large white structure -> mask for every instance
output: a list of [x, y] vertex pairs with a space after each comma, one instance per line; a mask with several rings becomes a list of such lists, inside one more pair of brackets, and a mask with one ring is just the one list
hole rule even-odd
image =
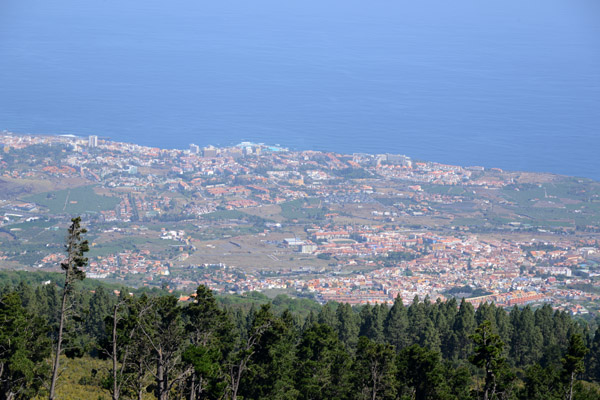
[[93, 148], [97, 147], [98, 145], [98, 136], [94, 135], [90, 135], [88, 139], [88, 147]]

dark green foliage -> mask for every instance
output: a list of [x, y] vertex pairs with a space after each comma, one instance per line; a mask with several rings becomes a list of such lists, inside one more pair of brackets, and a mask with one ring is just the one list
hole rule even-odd
[[576, 381], [578, 375], [584, 373], [585, 369], [583, 360], [588, 351], [583, 341], [583, 338], [578, 334], [571, 335], [567, 352], [562, 360], [563, 369], [562, 372], [563, 381], [566, 388], [566, 394], [565, 398], [569, 400], [573, 399], [573, 387]]
[[385, 320], [383, 331], [385, 339], [398, 350], [405, 348], [408, 344], [408, 336], [407, 332], [408, 328], [408, 321], [407, 312], [402, 302], [402, 298], [398, 295], [393, 305], [389, 311]]
[[520, 310], [516, 306], [510, 313], [511, 324], [513, 327], [513, 333], [511, 339], [511, 346], [510, 355], [515, 365], [520, 366], [532, 365], [539, 362], [542, 355], [543, 339], [540, 327], [535, 325], [535, 318], [531, 308], [528, 306]]
[[471, 336], [474, 332], [476, 327], [474, 307], [463, 299], [461, 302], [459, 310], [454, 320], [450, 356], [455, 359], [467, 359], [472, 352], [472, 346]]
[[[279, 295], [272, 303], [261, 293], [227, 297], [223, 302], [204, 286], [198, 287], [193, 302], [182, 304], [172, 295], [157, 293], [129, 296], [126, 288], [120, 297], [104, 287], [77, 284], [68, 291], [69, 313], [64, 325], [64, 352], [73, 357], [87, 356], [107, 358], [111, 366], [98, 372], [96, 379], [90, 370], [85, 374], [87, 387], [102, 384], [116, 399], [139, 398], [153, 392], [158, 398], [213, 399], [403, 399], [462, 400], [484, 398], [487, 391], [488, 399], [598, 399], [600, 335], [590, 335], [585, 326], [563, 312], [555, 312], [550, 307], [513, 309], [510, 314], [492, 304], [481, 305], [476, 311], [468, 302], [416, 300], [406, 308], [398, 297], [393, 305], [368, 305], [354, 308], [347, 304], [330, 303], [324, 306]], [[48, 371], [43, 361], [50, 352], [50, 340], [58, 337], [61, 309], [61, 287], [53, 283], [42, 285], [32, 278], [32, 285], [16, 282], [2, 287], [0, 315], [6, 322], [0, 326], [0, 345], [10, 338], [12, 344], [26, 343], [15, 367], [0, 369], [1, 383], [26, 382], [22, 398], [30, 398], [42, 385], [42, 380], [28, 378]], [[10, 366], [9, 362], [0, 353], [0, 362]], [[3, 374], [17, 372], [7, 380]], [[60, 377], [60, 386], [69, 385]], [[21, 332], [30, 335], [19, 339]]]
[[600, 387], [589, 382], [582, 381], [578, 381], [574, 384], [573, 397], [574, 400], [595, 400], [600, 399]]
[[495, 333], [489, 320], [484, 320], [478, 327], [475, 332], [471, 337], [475, 344], [474, 354], [469, 357], [469, 361], [477, 367], [483, 369], [485, 380], [483, 391], [483, 399], [485, 400], [497, 398], [497, 392], [500, 392], [499, 386], [503, 379], [506, 380], [506, 375], [509, 375], [503, 354], [504, 344], [501, 340], [499, 335]]
[[359, 334], [360, 336], [364, 336], [378, 343], [384, 343], [384, 331], [383, 327], [388, 311], [388, 305], [377, 305], [371, 306], [367, 305], [363, 307], [360, 314], [361, 320], [361, 324]]
[[421, 347], [415, 343], [399, 352], [397, 360], [397, 379], [400, 385], [400, 393], [404, 396], [414, 393], [414, 400], [422, 400], [440, 398], [445, 391], [444, 371], [440, 353]]
[[325, 324], [332, 327], [336, 326], [336, 310], [337, 304], [332, 302], [327, 302], [321, 309], [317, 317], [317, 322], [321, 324]]
[[152, 299], [150, 307], [141, 315], [139, 327], [143, 334], [142, 339], [150, 345], [151, 361], [155, 367], [156, 372], [155, 379], [155, 394], [158, 400], [167, 400], [171, 391], [181, 378], [178, 366], [184, 349], [185, 340], [184, 327], [182, 320], [181, 310], [177, 303], [177, 298], [173, 296], [164, 296]]
[[600, 328], [598, 328], [595, 333], [590, 347], [590, 351], [588, 355], [587, 362], [588, 367], [586, 373], [587, 378], [596, 382], [600, 382]]
[[560, 377], [560, 371], [552, 366], [543, 369], [539, 364], [535, 364], [535, 365], [528, 367], [525, 373], [524, 380], [525, 385], [520, 394], [519, 398], [531, 400], [559, 400], [565, 397], [562, 383]]
[[65, 279], [65, 285], [64, 289], [67, 293], [73, 289], [74, 282], [85, 279], [85, 273], [82, 268], [87, 265], [88, 260], [85, 256], [85, 253], [89, 251], [88, 241], [81, 238], [81, 235], [85, 234], [87, 230], [81, 227], [81, 217], [72, 218], [72, 223], [68, 229], [67, 240], [65, 246], [67, 253], [67, 257], [65, 261], [61, 262], [61, 269], [66, 272]]
[[281, 317], [277, 317], [270, 311], [270, 306], [266, 305], [259, 310], [254, 318], [253, 329], [257, 331], [261, 327], [265, 327], [257, 341], [248, 372], [243, 381], [240, 392], [245, 398], [258, 398], [281, 399], [295, 398], [298, 392], [294, 387], [294, 376], [296, 331], [291, 314], [286, 313]]
[[29, 399], [35, 396], [40, 389], [43, 377], [48, 373], [49, 369], [46, 359], [50, 353], [50, 342], [46, 334], [46, 328], [42, 319], [24, 308], [22, 304], [22, 299], [17, 292], [3, 294], [0, 300], [0, 399]]
[[193, 373], [188, 378], [188, 386], [187, 391], [199, 397], [201, 396], [213, 398], [218, 396], [223, 390], [223, 385], [219, 382], [220, 374], [220, 368], [221, 354], [215, 346], [211, 346], [199, 344], [187, 348], [183, 354], [182, 360], [187, 364], [191, 365], [193, 369]]
[[99, 344], [108, 340], [105, 324], [105, 320], [110, 316], [114, 301], [114, 296], [110, 296], [105, 288], [99, 287], [94, 293], [89, 301], [89, 308], [85, 320], [83, 321], [85, 332], [92, 340]]
[[396, 399], [395, 354], [393, 347], [389, 345], [377, 343], [363, 336], [359, 340], [356, 353], [356, 357], [353, 369], [354, 392], [357, 399], [365, 400], [372, 399]]
[[[145, 393], [151, 381], [148, 376], [147, 368], [152, 362], [152, 349], [144, 331], [139, 327], [144, 321], [144, 316], [152, 306], [152, 299], [143, 294], [138, 298], [129, 299], [121, 298], [117, 304], [109, 325], [116, 319], [116, 337], [111, 338], [111, 346], [116, 339], [116, 348], [108, 353], [115, 357], [112, 352], [116, 350], [117, 361], [121, 367], [117, 372], [117, 381], [121, 386], [122, 393], [138, 398], [140, 393]], [[124, 290], [120, 292], [124, 296]]]
[[472, 399], [471, 393], [472, 377], [471, 371], [469, 369], [466, 365], [462, 365], [458, 366], [454, 365], [448, 361], [444, 362], [445, 396], [440, 396], [441, 399], [463, 400]]
[[336, 315], [337, 319], [336, 324], [339, 340], [350, 350], [355, 349], [358, 341], [359, 327], [358, 316], [349, 304], [344, 303], [339, 305], [336, 311]]
[[315, 324], [304, 332], [297, 349], [297, 364], [296, 387], [299, 393], [299, 399], [347, 399], [350, 393], [348, 372], [350, 368], [350, 359], [331, 327], [321, 324]]

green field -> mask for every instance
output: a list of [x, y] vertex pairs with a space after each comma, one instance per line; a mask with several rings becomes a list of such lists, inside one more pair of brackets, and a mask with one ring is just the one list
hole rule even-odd
[[295, 219], [298, 220], [324, 220], [328, 211], [325, 207], [312, 208], [320, 203], [320, 199], [313, 199], [310, 198], [306, 199], [297, 199], [280, 205], [281, 209], [281, 215], [285, 218], [291, 220]]
[[205, 214], [201, 217], [206, 220], [215, 220], [236, 219], [243, 219], [249, 216], [247, 214], [237, 210], [218, 210], [211, 213]]
[[504, 187], [500, 192], [501, 196], [510, 201], [514, 202], [514, 206], [508, 208], [518, 215], [528, 218], [528, 221], [522, 221], [534, 226], [552, 227], [568, 227], [592, 225], [600, 223], [600, 203], [596, 201], [600, 195], [600, 187], [596, 182], [583, 181], [573, 178], [565, 178], [564, 180], [536, 185], [528, 184]]
[[596, 196], [600, 196], [600, 185], [595, 182], [590, 182], [586, 181], [582, 182], [574, 178], [566, 178], [562, 181], [536, 185], [532, 184], [524, 184], [517, 187], [513, 186], [507, 186], [499, 191], [505, 198], [514, 202], [521, 206], [527, 206], [536, 200], [545, 200], [558, 201], [567, 199], [571, 200], [587, 202]]
[[131, 236], [129, 237], [120, 237], [115, 240], [107, 242], [93, 244], [90, 248], [89, 257], [105, 256], [115, 254], [128, 250], [141, 250], [149, 247], [153, 249], [153, 253], [156, 254], [169, 248], [169, 245], [175, 245], [181, 243], [170, 240], [164, 240], [157, 238], [151, 238]]
[[69, 214], [73, 215], [91, 212], [96, 212], [114, 209], [121, 200], [116, 197], [102, 196], [95, 193], [92, 186], [82, 186], [82, 187], [42, 193], [25, 197], [20, 200], [27, 202], [32, 202], [48, 209], [51, 214]]

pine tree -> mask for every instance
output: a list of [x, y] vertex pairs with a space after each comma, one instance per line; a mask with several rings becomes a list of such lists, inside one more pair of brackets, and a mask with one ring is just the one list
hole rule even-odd
[[408, 320], [406, 307], [403, 304], [402, 298], [398, 295], [393, 305], [390, 310], [384, 323], [384, 336], [387, 342], [393, 345], [396, 349], [397, 352], [408, 346], [408, 336], [407, 334]]
[[326, 325], [315, 324], [304, 333], [297, 348], [298, 368], [297, 366], [296, 385], [300, 399], [328, 400], [339, 399], [347, 399], [349, 395], [349, 389], [348, 374], [350, 365], [348, 357], [332, 328]]
[[36, 316], [22, 306], [22, 300], [16, 292], [10, 292], [3, 295], [0, 301], [0, 400], [25, 399], [33, 398], [39, 391], [43, 377], [49, 371], [45, 359], [50, 353], [50, 344], [47, 335], [47, 329], [40, 317]]
[[436, 326], [438, 330], [441, 342], [440, 346], [442, 355], [444, 359], [451, 359], [453, 352], [453, 339], [454, 341], [453, 329], [456, 316], [458, 309], [458, 305], [455, 298], [451, 298], [450, 300], [441, 303], [439, 307], [440, 311], [438, 319], [436, 322]]
[[[146, 315], [152, 311], [154, 300], [144, 294], [138, 298], [128, 299], [123, 298], [125, 308], [123, 311], [124, 315], [120, 315], [120, 300], [113, 310], [113, 319], [116, 312], [117, 332], [114, 332], [115, 325], [113, 325], [113, 339], [112, 344], [113, 356], [113, 376], [119, 386], [113, 392], [113, 396], [120, 389], [130, 397], [141, 400], [152, 382], [151, 378], [155, 378], [147, 368], [153, 364], [153, 349], [146, 336], [145, 331], [140, 327], [145, 323]], [[121, 364], [120, 370], [115, 369], [117, 361]], [[115, 355], [119, 360], [114, 360]]]
[[520, 399], [527, 400], [562, 400], [564, 397], [564, 392], [562, 383], [560, 377], [560, 371], [552, 366], [544, 368], [538, 364], [534, 364], [526, 369], [524, 379], [524, 387], [519, 397]]
[[359, 340], [357, 348], [356, 357], [353, 369], [355, 388], [354, 392], [357, 394], [357, 398], [362, 400], [395, 399], [396, 395], [395, 380], [395, 353], [393, 349], [390, 345], [377, 343], [363, 336]]
[[586, 372], [589, 379], [594, 380], [592, 381], [600, 382], [600, 328], [597, 328], [590, 346], [590, 350], [587, 361], [588, 367]]
[[499, 335], [494, 332], [490, 321], [484, 320], [478, 327], [475, 332], [471, 337], [475, 344], [475, 353], [469, 359], [471, 363], [478, 367], [483, 369], [485, 374], [485, 382], [483, 400], [494, 399], [500, 375], [505, 366], [505, 361], [502, 355], [504, 344], [500, 339]]
[[339, 305], [336, 311], [337, 323], [336, 325], [339, 339], [346, 347], [346, 348], [351, 350], [355, 349], [358, 342], [359, 326], [358, 317], [349, 304], [344, 303]]
[[553, 335], [557, 343], [562, 346], [561, 348], [563, 352], [566, 351], [569, 341], [570, 337], [569, 332], [571, 326], [573, 322], [570, 316], [565, 311], [555, 310], [553, 317]]
[[103, 287], [99, 286], [95, 291], [90, 300], [89, 305], [89, 311], [84, 322], [85, 326], [85, 333], [91, 337], [95, 344], [100, 344], [108, 339], [105, 323], [105, 321], [111, 314], [113, 299]]
[[100, 343], [104, 348], [104, 352], [109, 356], [112, 362], [111, 374], [110, 378], [112, 382], [110, 389], [113, 400], [119, 400], [124, 382], [124, 372], [127, 365], [132, 336], [134, 327], [129, 328], [124, 336], [119, 337], [119, 326], [122, 325], [122, 320], [127, 319], [122, 310], [126, 307], [126, 301], [123, 297], [125, 291], [121, 291], [121, 297], [114, 306], [112, 316], [106, 317], [105, 326], [111, 326], [111, 333], [110, 342], [107, 337]]
[[23, 280], [16, 286], [16, 291], [18, 294], [24, 308], [31, 310], [37, 310], [37, 300], [35, 296], [35, 293], [31, 286], [26, 284]]
[[332, 327], [336, 326], [336, 303], [328, 302], [321, 309], [318, 315], [317, 320], [318, 324], [325, 324]]
[[311, 328], [311, 327], [317, 323], [317, 318], [312, 309], [307, 316], [302, 327], [302, 330], [303, 332]]
[[184, 353], [184, 361], [193, 366], [193, 371], [188, 378], [187, 386], [188, 398], [192, 400], [202, 397], [206, 392], [218, 390], [216, 381], [221, 373], [220, 362], [231, 351], [233, 344], [233, 324], [227, 313], [219, 308], [213, 293], [209, 288], [202, 285], [197, 288], [195, 301], [183, 311], [186, 318], [186, 332], [190, 339], [190, 344]]
[[513, 327], [513, 334], [511, 340], [511, 348], [510, 353], [517, 366], [523, 366], [535, 364], [540, 360], [542, 353], [543, 339], [540, 328], [535, 325], [535, 319], [534, 314], [529, 306], [525, 306], [520, 312], [516, 306], [511, 312], [511, 323]]
[[512, 337], [513, 328], [511, 324], [509, 315], [504, 308], [500, 307], [496, 307], [496, 312], [495, 310], [496, 318], [496, 323], [497, 331], [502, 341], [508, 346], [510, 345], [511, 335]]
[[60, 356], [62, 352], [63, 332], [67, 315], [73, 306], [69, 304], [70, 297], [73, 291], [75, 282], [85, 279], [85, 273], [82, 268], [86, 266], [88, 261], [84, 254], [89, 251], [88, 241], [82, 239], [82, 235], [88, 231], [80, 226], [81, 218], [77, 217], [71, 220], [71, 224], [68, 229], [67, 242], [65, 246], [67, 253], [67, 259], [61, 263], [61, 268], [65, 273], [65, 278], [60, 311], [58, 333], [56, 341], [56, 346], [49, 395], [49, 400], [55, 400], [55, 395], [56, 385], [58, 377]]
[[445, 385], [440, 353], [429, 350], [418, 345], [414, 344], [400, 351], [397, 358], [397, 382], [401, 385], [400, 390], [400, 398], [406, 398], [407, 395], [416, 400], [424, 400], [441, 398], [441, 391]]
[[492, 304], [485, 302], [480, 304], [475, 313], [475, 320], [477, 326], [481, 325], [484, 321], [489, 321], [491, 325], [492, 330], [496, 332], [497, 331], [496, 322], [495, 308]]
[[549, 304], [544, 304], [542, 307], [535, 310], [534, 314], [535, 320], [535, 324], [540, 330], [542, 335], [543, 341], [543, 348], [546, 349], [551, 346], [556, 345], [556, 340], [554, 336], [554, 329], [553, 316], [554, 312], [552, 308]]
[[408, 326], [408, 339], [409, 343], [422, 343], [422, 336], [425, 331], [427, 323], [427, 317], [425, 313], [425, 309], [424, 305], [420, 301], [418, 296], [413, 297], [413, 301], [407, 310]]
[[580, 335], [574, 334], [570, 339], [568, 349], [562, 361], [563, 367], [563, 378], [566, 388], [565, 400], [573, 400], [573, 388], [578, 374], [583, 373], [585, 369], [583, 360], [588, 351]]
[[453, 340], [452, 351], [453, 357], [462, 360], [467, 359], [470, 354], [471, 354], [473, 345], [470, 337], [474, 332], [476, 325], [474, 315], [475, 314], [473, 306], [463, 298], [461, 302], [459, 310], [455, 318], [453, 329]]
[[383, 343], [384, 339], [383, 326], [386, 314], [384, 307], [388, 308], [387, 305], [375, 305], [371, 307], [367, 304], [361, 312], [362, 323], [360, 328], [359, 335], [364, 336], [378, 343]]
[[152, 299], [151, 308], [143, 314], [138, 327], [152, 350], [152, 360], [155, 367], [148, 370], [155, 377], [155, 395], [158, 400], [168, 400], [172, 389], [191, 373], [191, 368], [184, 370], [180, 369], [185, 335], [181, 309], [178, 305], [178, 300], [175, 296], [169, 295]]
[[108, 379], [105, 383], [111, 393], [113, 400], [118, 400], [123, 395], [140, 398], [145, 391], [150, 381], [145, 379], [148, 374], [146, 368], [151, 362], [151, 348], [140, 325], [145, 313], [149, 312], [153, 305], [150, 299], [145, 294], [138, 298], [128, 297], [126, 289], [121, 289], [118, 299], [112, 306], [111, 314], [105, 318], [105, 328], [108, 332], [105, 339], [100, 342], [102, 346], [101, 354], [109, 358], [112, 363]]
[[255, 327], [267, 326], [258, 339], [247, 373], [243, 379], [239, 394], [244, 398], [258, 398], [281, 399], [294, 398], [297, 394], [293, 380], [295, 360], [295, 353], [294, 348], [296, 340], [293, 319], [287, 310], [280, 318], [272, 314], [269, 303], [260, 309], [255, 318]]
[[[228, 397], [232, 400], [236, 400], [239, 392], [241, 382], [248, 370], [262, 335], [271, 327], [273, 321], [269, 318], [263, 318], [257, 319], [259, 313], [264, 314], [259, 311], [248, 317], [252, 324], [249, 329], [237, 338], [237, 342], [235, 346], [235, 350], [231, 352], [226, 364], [228, 368], [228, 385], [227, 389]], [[265, 304], [260, 309], [268, 308]]]

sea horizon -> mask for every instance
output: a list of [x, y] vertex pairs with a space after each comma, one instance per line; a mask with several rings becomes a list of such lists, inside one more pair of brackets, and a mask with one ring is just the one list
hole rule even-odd
[[0, 129], [41, 134], [66, 133], [107, 136], [120, 141], [167, 148], [185, 148], [191, 144], [231, 145], [244, 140], [279, 144], [294, 149], [310, 149], [340, 152], [395, 153], [448, 164], [473, 165], [586, 177], [600, 180], [600, 47], [599, 4], [593, 0], [566, 3], [560, 0], [506, 1], [494, 5], [462, 0], [448, 4], [440, 0], [406, 4], [385, 0], [371, 4], [356, 0], [284, 4], [271, 0], [258, 0], [251, 4], [238, 0], [222, 3], [186, 0], [170, 5], [161, 1], [67, 0], [8, 1], [0, 10], [0, 57], [10, 65], [0, 73]]

